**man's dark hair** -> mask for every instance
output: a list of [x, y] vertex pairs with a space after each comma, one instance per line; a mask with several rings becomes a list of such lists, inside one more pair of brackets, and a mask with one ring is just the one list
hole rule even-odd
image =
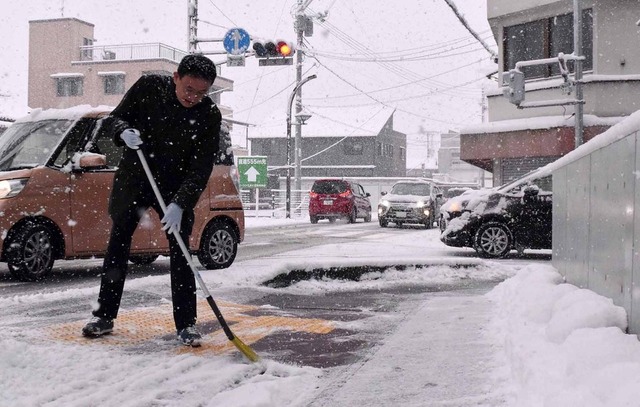
[[213, 83], [217, 75], [215, 64], [208, 58], [201, 54], [191, 54], [184, 57], [181, 61], [177, 69], [178, 74], [181, 78], [187, 75], [207, 80]]

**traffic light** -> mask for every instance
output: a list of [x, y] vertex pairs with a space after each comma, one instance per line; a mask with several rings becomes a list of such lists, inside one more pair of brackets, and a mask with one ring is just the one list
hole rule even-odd
[[291, 43], [283, 40], [279, 40], [277, 41], [254, 41], [253, 45], [253, 49], [259, 62], [259, 66], [289, 65], [293, 65], [293, 59], [292, 57], [295, 51]]
[[525, 77], [524, 73], [516, 69], [511, 69], [509, 72], [508, 84], [509, 86], [508, 90], [505, 90], [505, 94], [509, 99], [510, 103], [512, 103], [516, 105], [520, 105], [525, 99]]

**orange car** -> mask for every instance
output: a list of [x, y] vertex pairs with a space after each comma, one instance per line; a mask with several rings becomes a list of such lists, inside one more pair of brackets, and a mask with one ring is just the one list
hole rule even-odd
[[[102, 257], [105, 253], [111, 226], [108, 204], [113, 177], [124, 147], [117, 147], [105, 133], [96, 131], [100, 118], [108, 115], [110, 109], [79, 106], [68, 109], [35, 110], [30, 115], [15, 122], [0, 137], [0, 261], [7, 262], [10, 272], [21, 281], [33, 281], [41, 279], [50, 272], [56, 259], [70, 259]], [[244, 239], [244, 214], [239, 194], [237, 170], [233, 163], [218, 157], [207, 186], [195, 208], [195, 224], [188, 246], [206, 269], [227, 268], [233, 263], [239, 243]], [[130, 262], [137, 264], [149, 264], [159, 256], [169, 254], [168, 243], [157, 213], [150, 209], [142, 219], [133, 237]]]

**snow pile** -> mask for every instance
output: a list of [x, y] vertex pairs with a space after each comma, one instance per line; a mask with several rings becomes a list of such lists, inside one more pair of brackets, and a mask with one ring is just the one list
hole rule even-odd
[[49, 344], [36, 345], [12, 339], [2, 339], [0, 343], [0, 358], [2, 365], [0, 372], [0, 381], [3, 385], [0, 400], [1, 406], [56, 406], [73, 407], [96, 406], [158, 406], [162, 405], [207, 406], [285, 406], [297, 402], [315, 387], [321, 371], [315, 368], [291, 366], [271, 361], [255, 364], [240, 363], [229, 357], [198, 356], [188, 352], [181, 355], [172, 354], [171, 350], [159, 343], [157, 352], [153, 354], [122, 351], [114, 347]]
[[513, 382], [516, 387], [514, 405], [521, 407], [535, 406], [556, 407], [570, 407], [637, 406], [640, 399], [640, 343], [635, 335], [626, 334], [627, 323], [625, 310], [613, 304], [612, 300], [584, 289], [565, 283], [559, 273], [551, 266], [532, 265], [522, 270], [515, 276], [500, 284], [487, 295], [497, 306], [493, 324], [494, 331], [503, 343]]

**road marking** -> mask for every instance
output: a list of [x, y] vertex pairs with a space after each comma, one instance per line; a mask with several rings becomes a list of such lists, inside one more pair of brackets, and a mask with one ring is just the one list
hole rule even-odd
[[[94, 340], [81, 337], [81, 330], [87, 321], [77, 321], [54, 325], [47, 328], [47, 337], [53, 340], [83, 345], [96, 344], [115, 346], [132, 346], [160, 339], [175, 338], [175, 333], [171, 305], [165, 304], [158, 307], [121, 311], [115, 323], [114, 332]], [[245, 343], [250, 345], [271, 334], [283, 331], [289, 331], [319, 334], [327, 334], [335, 329], [332, 321], [319, 319], [284, 317], [275, 315], [254, 315], [259, 312], [268, 312], [272, 311], [258, 306], [219, 301], [217, 303], [235, 335]], [[211, 352], [217, 354], [235, 350], [235, 346], [229, 341], [221, 328], [209, 333], [205, 331], [201, 348], [177, 347], [175, 352], [180, 353], [190, 352], [203, 353]], [[198, 327], [213, 324], [218, 327], [217, 320], [205, 299], [198, 302]]]

